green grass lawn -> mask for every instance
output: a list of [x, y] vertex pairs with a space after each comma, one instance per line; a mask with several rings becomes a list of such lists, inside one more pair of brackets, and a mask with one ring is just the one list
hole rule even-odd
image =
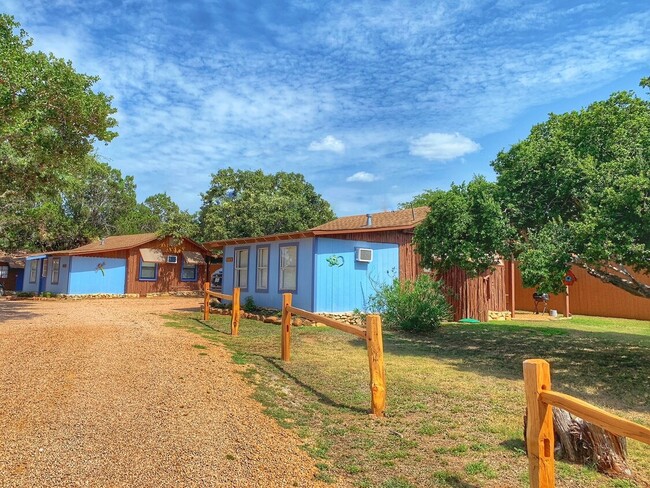
[[[579, 397], [644, 425], [650, 425], [650, 322], [615, 319], [576, 317], [572, 320], [537, 323], [511, 321], [472, 325], [449, 324], [430, 334], [413, 336], [385, 330], [384, 338], [387, 382], [387, 418], [378, 420], [369, 415], [368, 363], [364, 340], [324, 327], [293, 327], [291, 363], [280, 361], [280, 327], [242, 319], [239, 338], [229, 336], [229, 317], [215, 316], [208, 323], [214, 330], [203, 325], [198, 314], [170, 317], [170, 326], [191, 330], [231, 349], [235, 363], [243, 364], [243, 375], [256, 386], [256, 397], [282, 426], [296, 431], [319, 468], [321, 480], [360, 487], [523, 487], [527, 486], [527, 461], [524, 453], [522, 416], [524, 411], [522, 360], [539, 357], [551, 361], [553, 388]], [[559, 487], [641, 487], [650, 477], [650, 447], [632, 440], [628, 441], [630, 464], [638, 477], [635, 481], [611, 480], [589, 468], [558, 462], [556, 470]]]

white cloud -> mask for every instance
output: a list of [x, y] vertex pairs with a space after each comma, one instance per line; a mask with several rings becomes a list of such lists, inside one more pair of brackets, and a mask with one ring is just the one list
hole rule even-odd
[[341, 154], [345, 151], [345, 146], [343, 142], [337, 139], [333, 135], [328, 135], [320, 141], [314, 141], [309, 144], [308, 150], [313, 151], [329, 151]]
[[364, 182], [364, 183], [377, 181], [377, 180], [381, 179], [380, 177], [371, 173], [360, 171], [351, 176], [345, 179], [348, 182]]
[[479, 144], [464, 136], [456, 132], [457, 133], [431, 133], [416, 139], [411, 140], [410, 145], [410, 154], [432, 160], [450, 160], [477, 151], [482, 147]]

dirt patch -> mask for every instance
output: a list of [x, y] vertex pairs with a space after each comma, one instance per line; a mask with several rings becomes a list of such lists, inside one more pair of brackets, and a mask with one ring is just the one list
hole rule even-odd
[[314, 463], [301, 448], [299, 438], [263, 414], [260, 405], [250, 398], [252, 388], [244, 382], [222, 347], [181, 330], [163, 327], [162, 313], [197, 310], [200, 299], [173, 297], [125, 300], [51, 301], [0, 301], [0, 486], [278, 486], [317, 486]]

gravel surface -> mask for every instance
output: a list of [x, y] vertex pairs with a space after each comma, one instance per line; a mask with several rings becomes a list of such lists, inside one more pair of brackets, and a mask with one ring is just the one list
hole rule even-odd
[[162, 298], [65, 301], [0, 301], [0, 486], [156, 486], [210, 486], [249, 487], [322, 486], [314, 480], [315, 464], [299, 447], [300, 439], [263, 414], [261, 406], [250, 397], [252, 389], [240, 376], [225, 350], [194, 334], [163, 326], [162, 312], [196, 309], [200, 298]]

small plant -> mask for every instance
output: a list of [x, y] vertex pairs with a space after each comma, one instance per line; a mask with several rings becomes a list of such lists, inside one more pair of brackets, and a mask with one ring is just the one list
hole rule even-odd
[[421, 275], [414, 281], [400, 281], [396, 279], [390, 284], [379, 285], [375, 295], [371, 296], [368, 303], [368, 310], [382, 315], [383, 320], [387, 327], [401, 328], [406, 331], [423, 332], [432, 330], [440, 326], [441, 322], [450, 318], [452, 309], [446, 298], [444, 285], [441, 281], [435, 280], [426, 275]]
[[20, 297], [34, 297], [35, 295], [35, 293], [31, 292], [19, 292], [15, 294], [17, 295], [15, 296]]
[[244, 301], [242, 308], [244, 312], [251, 313], [257, 311], [258, 308], [254, 301], [253, 297], [251, 296], [247, 296]]

